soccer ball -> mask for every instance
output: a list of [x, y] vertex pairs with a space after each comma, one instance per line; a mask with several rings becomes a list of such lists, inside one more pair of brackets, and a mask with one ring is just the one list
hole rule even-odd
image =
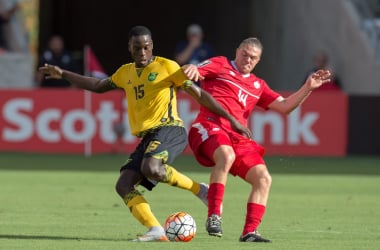
[[195, 221], [191, 215], [185, 212], [177, 212], [172, 214], [166, 219], [164, 227], [167, 236], [170, 241], [185, 242], [191, 241], [194, 237], [196, 233], [196, 225]]

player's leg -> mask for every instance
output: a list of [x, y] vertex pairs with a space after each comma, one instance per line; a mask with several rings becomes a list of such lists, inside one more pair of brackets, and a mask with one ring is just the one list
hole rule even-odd
[[208, 186], [197, 182], [185, 175], [181, 173], [172, 166], [170, 165], [178, 155], [182, 153], [187, 144], [187, 136], [186, 131], [183, 127], [175, 126], [168, 126], [160, 129], [155, 133], [149, 137], [149, 142], [146, 148], [141, 166], [141, 173], [147, 178], [156, 181], [166, 183], [169, 185], [190, 191], [201, 199], [207, 206], [207, 201], [206, 199], [208, 190]]
[[257, 230], [261, 222], [265, 212], [270, 190], [272, 180], [267, 168], [265, 164], [259, 164], [249, 169], [244, 179], [251, 185], [251, 191], [248, 198], [247, 205], [246, 217], [242, 235], [240, 238], [240, 241], [247, 242], [269, 242], [271, 241], [264, 238], [259, 235]]
[[201, 121], [193, 124], [189, 132], [189, 144], [198, 162], [204, 166], [212, 167], [212, 172], [210, 176], [210, 183], [208, 195], [208, 215], [206, 225], [206, 230], [208, 231], [209, 235], [221, 237], [222, 235], [222, 228], [221, 223], [222, 205], [225, 187], [229, 170], [235, 159], [235, 155], [228, 134], [216, 123], [208, 121]]
[[257, 242], [271, 242], [263, 238], [257, 233], [257, 229], [260, 224], [265, 212], [272, 180], [263, 158], [264, 148], [252, 140], [249, 140], [245, 138], [241, 138], [233, 144], [236, 156], [236, 159], [230, 171], [231, 175], [236, 175], [247, 182], [251, 185], [251, 190], [247, 202], [247, 210], [244, 228], [243, 229], [242, 235], [239, 240], [244, 242], [248, 242], [252, 241]]
[[142, 176], [136, 172], [128, 169], [122, 170], [116, 185], [116, 191], [124, 201], [127, 206], [130, 210], [133, 215], [140, 223], [148, 228], [148, 229], [152, 227], [156, 226], [160, 227], [160, 224], [151, 211], [149, 204], [138, 190], [133, 187], [142, 180]]
[[235, 159], [235, 154], [233, 149], [230, 145], [229, 138], [222, 133], [218, 134], [215, 134], [210, 137], [200, 145], [196, 154], [198, 160], [200, 155], [209, 159], [211, 159], [214, 164], [210, 177], [210, 183], [208, 195], [208, 214], [206, 224], [206, 229], [211, 236], [216, 236], [220, 237], [223, 235], [222, 226], [222, 205], [229, 171]]
[[[221, 145], [213, 152], [213, 157], [215, 164], [210, 175], [210, 183], [208, 197], [208, 217], [206, 225], [206, 228], [209, 234], [209, 235], [221, 237], [223, 233], [221, 225], [222, 207], [223, 200], [229, 171], [235, 159], [234, 151], [232, 147], [228, 145]], [[205, 145], [207, 148], [207, 143]]]
[[134, 217], [143, 225], [148, 228], [148, 232], [144, 236], [136, 238], [136, 241], [168, 241], [163, 228], [151, 210], [150, 205], [140, 192], [135, 188], [139, 183], [151, 191], [155, 184], [144, 178], [140, 171], [141, 160], [143, 153], [143, 145], [139, 144], [137, 148], [127, 161], [125, 165], [121, 168], [120, 175], [116, 184], [116, 190], [119, 195], [127, 206]]

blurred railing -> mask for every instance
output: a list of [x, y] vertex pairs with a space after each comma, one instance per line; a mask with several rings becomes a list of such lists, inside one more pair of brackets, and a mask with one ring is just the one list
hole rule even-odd
[[377, 61], [380, 61], [380, 0], [365, 0], [367, 1], [359, 0], [351, 0], [357, 11], [361, 20], [361, 26], [367, 37], [371, 47], [374, 51], [376, 56]]

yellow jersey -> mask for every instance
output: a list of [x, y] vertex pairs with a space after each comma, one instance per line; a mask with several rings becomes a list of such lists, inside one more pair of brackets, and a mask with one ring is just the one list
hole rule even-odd
[[135, 63], [131, 63], [123, 65], [109, 78], [117, 87], [124, 89], [128, 105], [128, 114], [129, 122], [132, 134], [141, 137], [145, 132], [154, 128], [173, 123], [184, 124], [178, 114], [176, 93], [178, 88], [185, 86], [184, 84], [187, 79], [180, 67], [176, 62], [162, 57], [155, 56], [153, 61], [144, 68], [136, 68]]

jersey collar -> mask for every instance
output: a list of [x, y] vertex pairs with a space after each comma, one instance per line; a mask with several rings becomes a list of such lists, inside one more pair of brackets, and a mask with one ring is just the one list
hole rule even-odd
[[234, 62], [232, 59], [231, 64], [236, 71], [239, 72], [239, 73], [243, 78], [247, 78], [251, 75], [249, 74], [251, 73], [245, 74], [244, 75], [240, 73], [236, 65], [235, 60]]

